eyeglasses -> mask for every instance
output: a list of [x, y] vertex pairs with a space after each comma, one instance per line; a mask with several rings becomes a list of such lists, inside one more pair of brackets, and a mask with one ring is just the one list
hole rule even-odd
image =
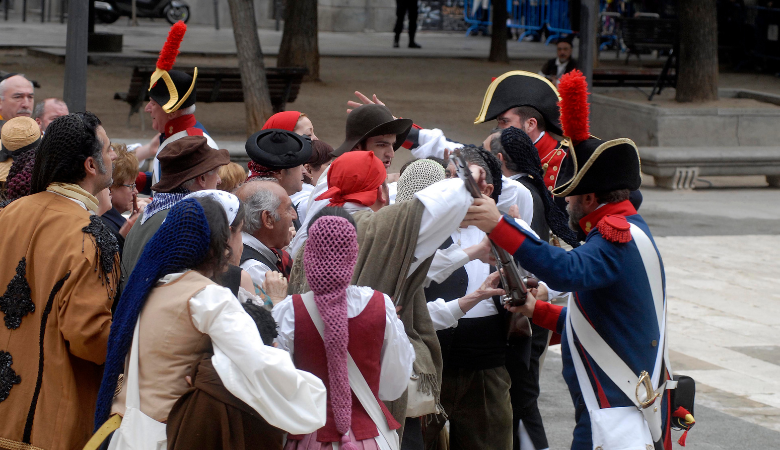
[[121, 186], [127, 187], [131, 189], [131, 190], [135, 190], [137, 185], [135, 184], [137, 183], [132, 183], [134, 184], [122, 184]]

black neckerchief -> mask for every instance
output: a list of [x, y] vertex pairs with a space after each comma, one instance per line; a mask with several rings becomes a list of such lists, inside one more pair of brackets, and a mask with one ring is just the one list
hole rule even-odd
[[4, 145], [0, 145], [0, 162], [4, 162], [9, 158], [13, 158], [15, 161], [19, 156], [28, 151], [36, 148], [39, 144], [41, 140], [39, 137], [37, 140], [32, 143], [13, 151], [7, 149]]

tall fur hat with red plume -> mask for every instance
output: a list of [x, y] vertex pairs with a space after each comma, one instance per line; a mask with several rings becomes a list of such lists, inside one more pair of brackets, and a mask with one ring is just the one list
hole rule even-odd
[[558, 185], [553, 191], [553, 195], [560, 197], [605, 192], [622, 189], [637, 190], [641, 184], [641, 175], [639, 154], [635, 143], [629, 139], [623, 138], [606, 141], [593, 137], [590, 133], [589, 126], [590, 107], [588, 101], [588, 87], [586, 78], [578, 69], [561, 76], [557, 90], [562, 98], [559, 103], [561, 124], [564, 135], [572, 141], [572, 157], [574, 165], [574, 172], [571, 178], [567, 180], [559, 179]]
[[558, 91], [561, 97], [559, 104], [560, 112], [560, 119], [564, 135], [570, 138], [575, 146], [579, 143], [586, 140], [590, 137], [589, 126], [589, 116], [590, 110], [588, 100], [588, 89], [587, 80], [581, 71], [576, 69], [564, 75], [559, 80]]
[[195, 103], [195, 81], [197, 77], [197, 67], [192, 76], [182, 71], [172, 69], [179, 52], [180, 47], [187, 28], [182, 20], [171, 26], [168, 37], [160, 53], [155, 70], [151, 77], [149, 90], [150, 96], [155, 102], [159, 103], [165, 112], [170, 113], [174, 112], [181, 108], [187, 108]]
[[158, 69], [165, 71], [170, 71], [172, 68], [179, 53], [179, 49], [182, 41], [187, 29], [186, 25], [183, 21], [179, 21], [171, 26], [167, 39], [161, 51], [156, 65]]

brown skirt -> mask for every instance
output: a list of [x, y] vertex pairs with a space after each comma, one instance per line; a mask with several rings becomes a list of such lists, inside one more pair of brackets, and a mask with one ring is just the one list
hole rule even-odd
[[284, 432], [268, 424], [255, 410], [233, 395], [225, 388], [211, 362], [211, 355], [206, 355], [195, 365], [191, 376], [193, 386], [176, 402], [168, 417], [167, 428], [168, 450], [207, 449], [240, 450], [249, 448], [264, 450], [282, 450]]

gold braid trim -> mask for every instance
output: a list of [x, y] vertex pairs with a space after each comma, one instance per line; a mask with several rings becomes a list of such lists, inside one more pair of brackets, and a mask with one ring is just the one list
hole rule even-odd
[[34, 446], [30, 444], [23, 443], [0, 437], [0, 449], [11, 450], [43, 450], [42, 448]]

